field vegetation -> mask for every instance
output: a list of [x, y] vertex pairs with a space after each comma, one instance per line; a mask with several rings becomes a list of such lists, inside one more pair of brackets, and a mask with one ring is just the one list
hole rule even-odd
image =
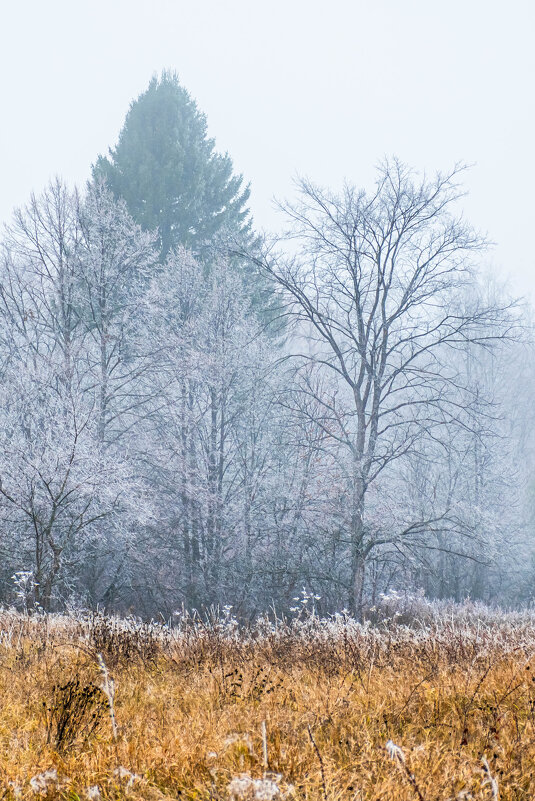
[[384, 598], [361, 624], [342, 613], [322, 620], [311, 611], [297, 613], [290, 621], [272, 615], [240, 626], [228, 609], [202, 617], [179, 615], [171, 625], [117, 619], [94, 613], [61, 616], [0, 613], [0, 776], [3, 798], [123, 799], [300, 799], [329, 801], [387, 799], [533, 799], [535, 791], [535, 617], [531, 612], [503, 613], [477, 605], [451, 606]]

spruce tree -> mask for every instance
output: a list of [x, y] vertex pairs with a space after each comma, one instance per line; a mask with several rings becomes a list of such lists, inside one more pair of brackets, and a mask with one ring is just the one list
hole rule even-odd
[[208, 138], [206, 118], [189, 94], [180, 84], [176, 73], [163, 72], [160, 78], [153, 77], [147, 89], [131, 105], [120, 134], [117, 146], [109, 151], [109, 157], [100, 156], [93, 168], [94, 177], [104, 177], [115, 195], [123, 197], [134, 220], [147, 230], [158, 230], [162, 260], [173, 247], [183, 245], [199, 254], [220, 230], [227, 229], [234, 235], [251, 236], [250, 214], [247, 206], [249, 187], [242, 188], [242, 175], [234, 175], [232, 161], [228, 154], [221, 155], [214, 150], [214, 139]]

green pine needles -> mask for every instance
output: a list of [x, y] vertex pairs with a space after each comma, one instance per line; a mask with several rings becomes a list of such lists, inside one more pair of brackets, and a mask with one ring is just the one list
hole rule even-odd
[[158, 230], [162, 261], [172, 248], [182, 244], [198, 253], [222, 230], [229, 231], [235, 236], [251, 237], [251, 221], [247, 203], [250, 191], [248, 186], [244, 188], [242, 175], [234, 175], [232, 161], [228, 154], [216, 153], [214, 139], [208, 138], [206, 118], [189, 94], [180, 84], [176, 73], [164, 71], [159, 78], [153, 77], [147, 89], [131, 105], [116, 147], [110, 150], [108, 157], [100, 156], [93, 168], [94, 177], [104, 177], [115, 194], [123, 197], [133, 218], [146, 230]]

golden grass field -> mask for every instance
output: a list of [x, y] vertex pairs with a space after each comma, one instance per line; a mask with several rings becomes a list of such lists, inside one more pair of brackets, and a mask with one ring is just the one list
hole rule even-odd
[[[323, 623], [314, 617], [289, 624], [268, 625], [267, 620], [242, 633], [232, 622], [186, 623], [177, 631], [103, 618], [30, 617], [0, 612], [0, 781], [2, 798], [131, 799], [368, 799], [535, 799], [535, 629], [530, 615], [491, 615], [481, 621], [467, 613], [428, 619], [425, 623], [360, 625], [339, 617]], [[114, 737], [100, 654], [115, 684], [114, 711], [117, 729]]]

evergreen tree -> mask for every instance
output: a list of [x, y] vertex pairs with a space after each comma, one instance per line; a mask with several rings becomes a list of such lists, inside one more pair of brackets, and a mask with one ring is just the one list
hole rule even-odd
[[242, 188], [243, 176], [233, 174], [233, 164], [228, 154], [222, 155], [214, 151], [214, 139], [208, 138], [206, 118], [189, 94], [180, 84], [175, 73], [163, 72], [160, 78], [153, 77], [147, 90], [132, 102], [116, 147], [110, 150], [108, 158], [100, 156], [93, 168], [94, 177], [104, 177], [116, 196], [123, 197], [133, 218], [145, 229], [159, 231], [161, 255], [164, 259], [170, 249], [180, 244], [198, 251], [223, 228], [249, 237], [251, 229], [250, 214], [246, 204], [250, 195], [249, 187]]

